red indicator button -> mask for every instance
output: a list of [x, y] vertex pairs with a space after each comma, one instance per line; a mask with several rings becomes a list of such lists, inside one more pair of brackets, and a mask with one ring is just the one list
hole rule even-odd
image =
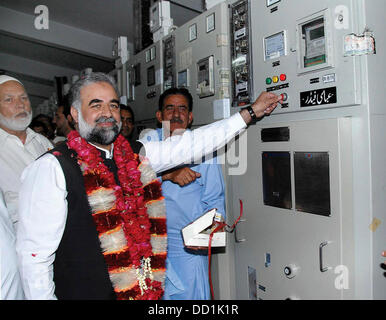
[[280, 80], [283, 81], [287, 80], [286, 79], [286, 74], [281, 74], [280, 76]]
[[289, 96], [285, 93], [282, 93], [280, 96], [280, 97], [283, 102], [287, 101], [288, 97]]

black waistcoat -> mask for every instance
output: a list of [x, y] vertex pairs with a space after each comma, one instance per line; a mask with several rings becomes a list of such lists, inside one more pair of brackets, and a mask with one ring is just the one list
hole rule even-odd
[[[85, 189], [82, 173], [76, 159], [76, 154], [73, 150], [69, 150], [66, 144], [64, 143], [48, 152], [56, 156], [63, 170], [66, 182], [68, 209], [68, 213], [64, 233], [56, 253], [54, 264], [54, 272], [55, 294], [58, 299], [99, 299], [108, 300], [116, 298], [101, 249], [96, 228], [92, 216]], [[111, 171], [111, 165], [109, 167]]]

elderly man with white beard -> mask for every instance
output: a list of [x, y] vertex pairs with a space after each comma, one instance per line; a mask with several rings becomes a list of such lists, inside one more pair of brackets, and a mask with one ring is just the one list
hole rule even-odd
[[[20, 192], [20, 221], [18, 229], [16, 247], [26, 299], [91, 299], [95, 300], [118, 299], [130, 299], [153, 300], [162, 298], [164, 285], [167, 237], [166, 232], [166, 217], [160, 182], [154, 173], [164, 171], [193, 158], [202, 159], [202, 152], [211, 153], [246, 128], [253, 118], [261, 117], [272, 112], [281, 98], [272, 93], [263, 92], [251, 106], [227, 119], [162, 141], [143, 143], [144, 147], [139, 156], [133, 152], [128, 141], [120, 134], [121, 122], [118, 91], [112, 78], [102, 73], [92, 73], [77, 81], [70, 90], [71, 114], [76, 124], [76, 129], [68, 134], [67, 142], [48, 152], [26, 168], [22, 176], [22, 186]], [[222, 140], [213, 145], [208, 137], [223, 136]], [[163, 158], [161, 153], [171, 156]]]
[[42, 135], [36, 133], [28, 127], [32, 119], [32, 111], [28, 95], [23, 85], [19, 80], [2, 74], [0, 77], [0, 178], [0, 187], [3, 191], [6, 204], [9, 214], [15, 228], [18, 220], [18, 195], [21, 183], [20, 177], [24, 168], [45, 152], [53, 147], [50, 141]]

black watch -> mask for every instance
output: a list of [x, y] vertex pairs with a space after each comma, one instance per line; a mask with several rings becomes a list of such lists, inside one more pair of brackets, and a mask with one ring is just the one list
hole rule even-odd
[[251, 106], [249, 106], [247, 107], [242, 109], [242, 110], [246, 109], [249, 113], [252, 119], [252, 121], [257, 121], [258, 119], [258, 118], [253, 110]]

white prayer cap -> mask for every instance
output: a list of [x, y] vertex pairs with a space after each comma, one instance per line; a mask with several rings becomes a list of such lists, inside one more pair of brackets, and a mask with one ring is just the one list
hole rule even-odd
[[19, 82], [22, 86], [23, 85], [20, 81], [15, 78], [5, 75], [0, 75], [0, 85], [6, 82], [11, 81], [15, 81]]

